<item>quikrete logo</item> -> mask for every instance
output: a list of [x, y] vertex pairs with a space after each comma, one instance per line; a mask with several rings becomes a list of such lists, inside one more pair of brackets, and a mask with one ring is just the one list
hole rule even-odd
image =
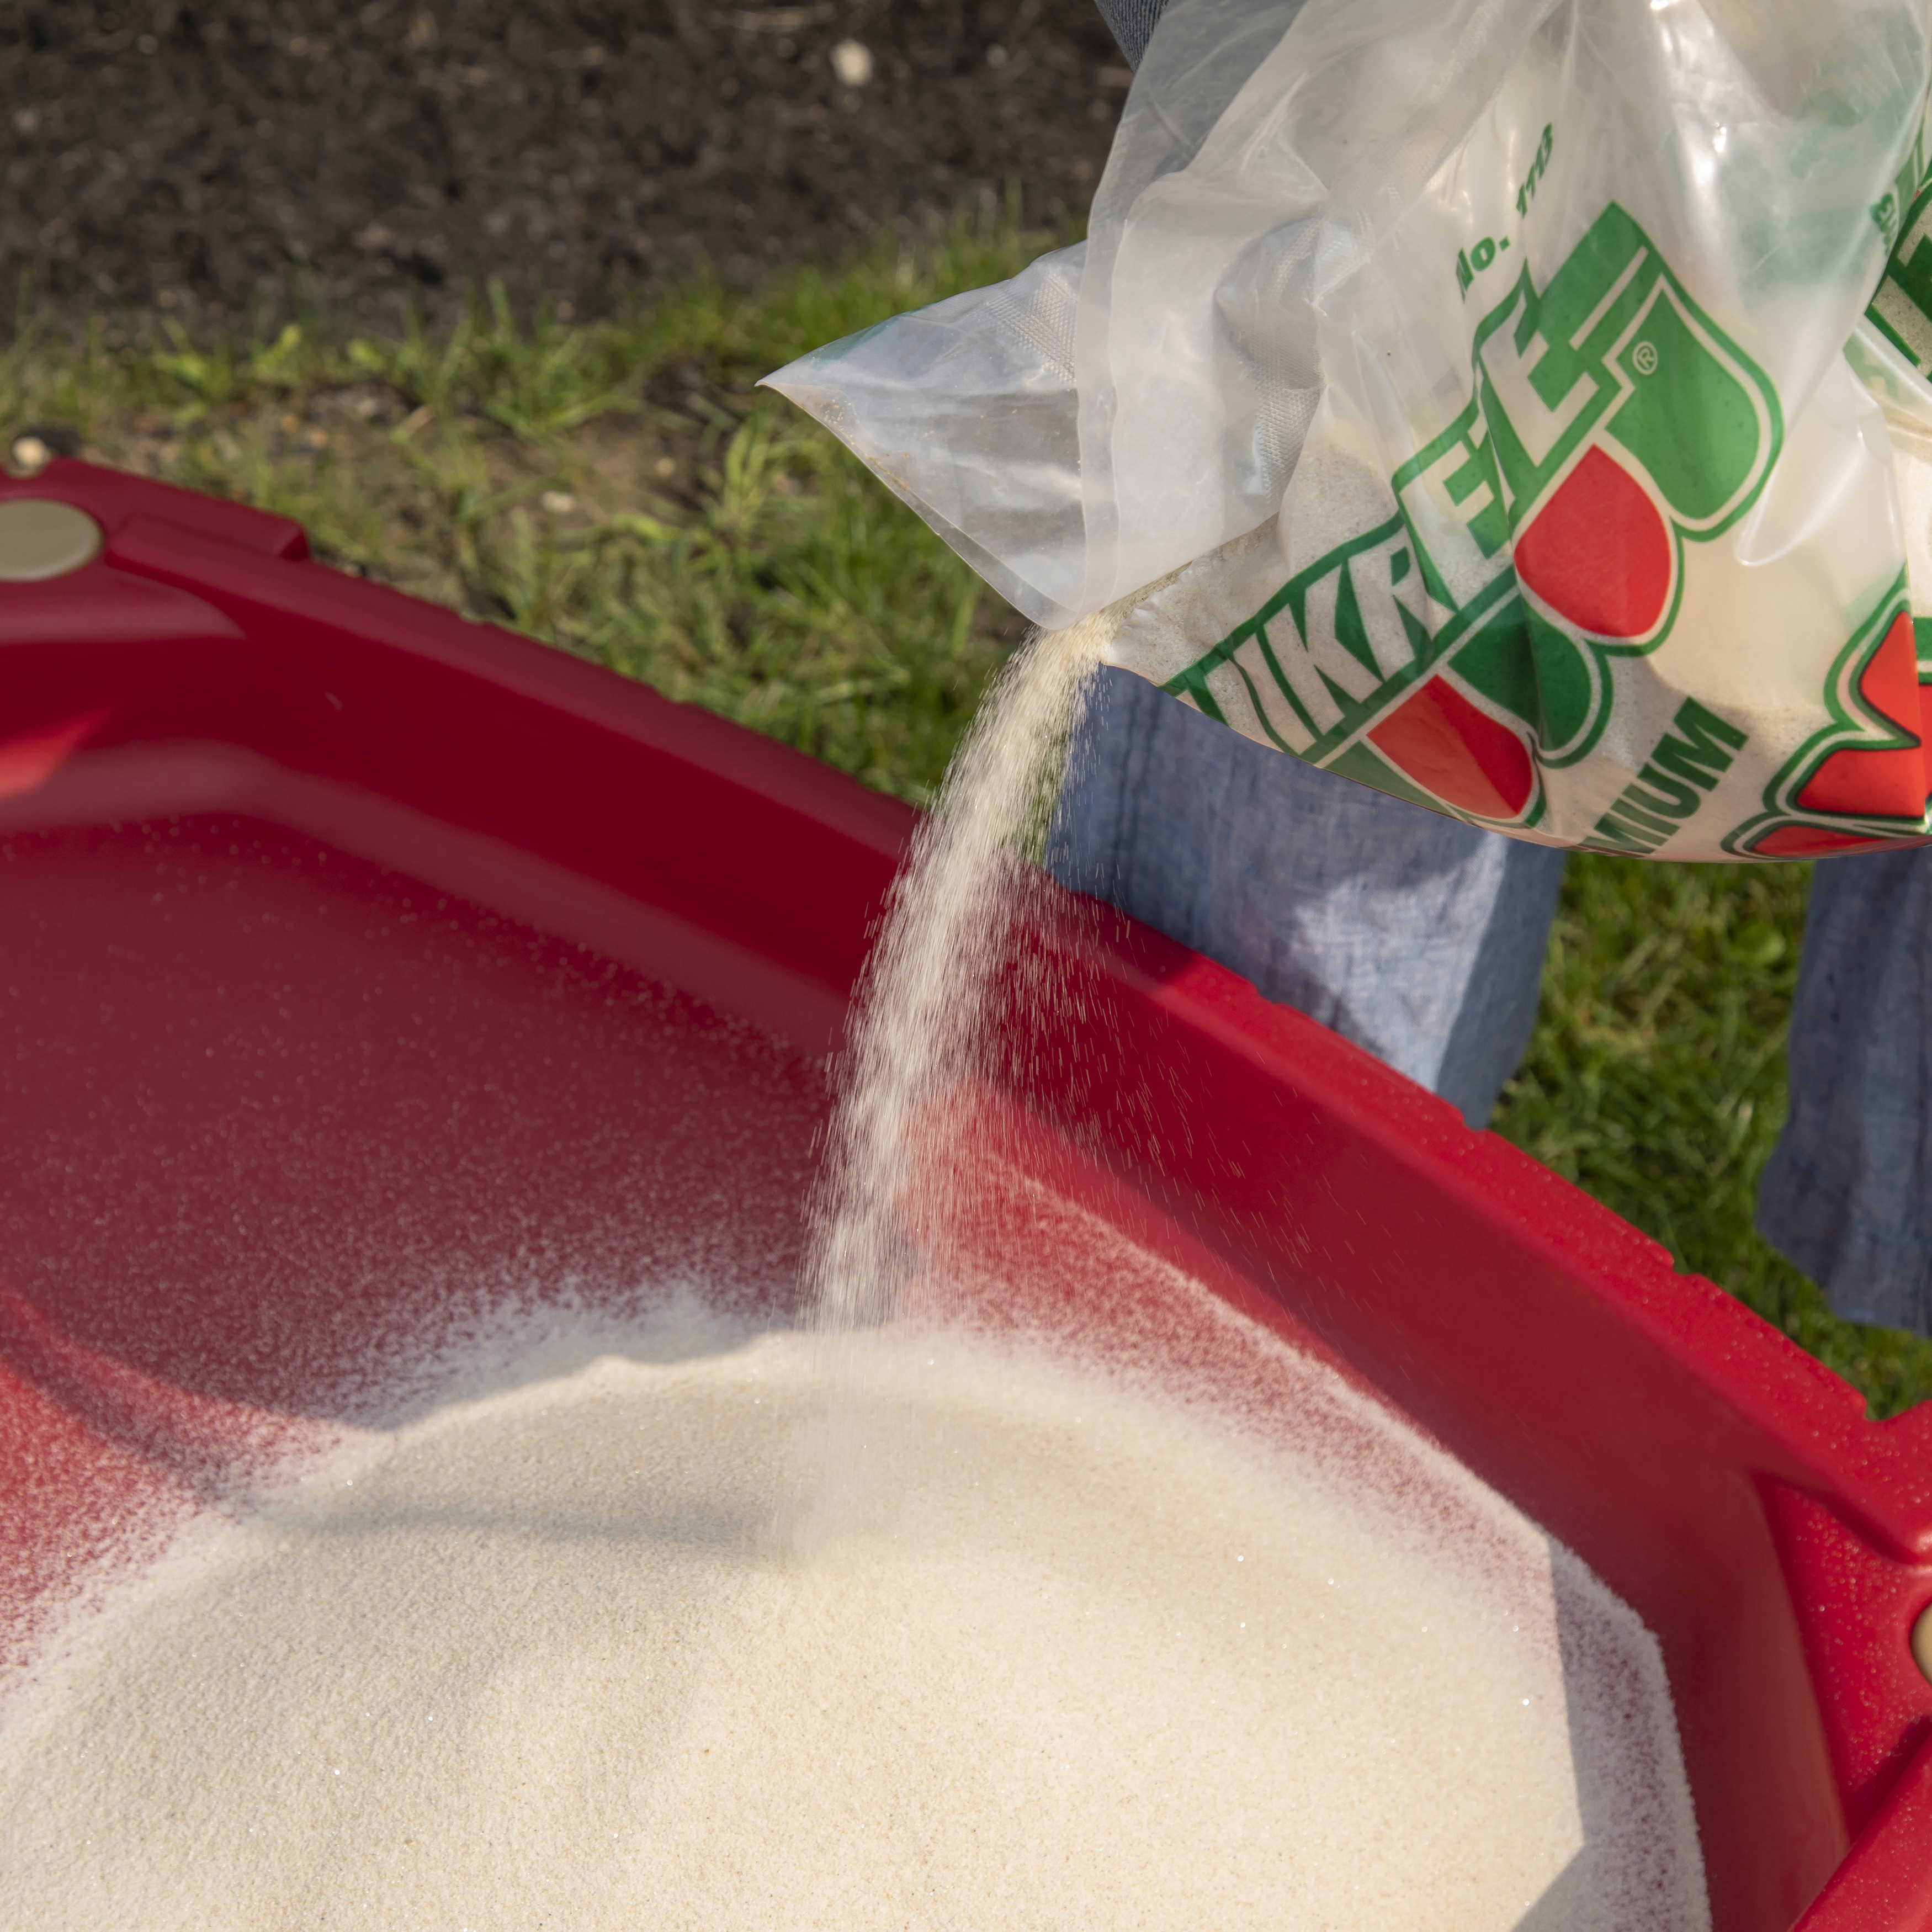
[[1709, 542], [1744, 514], [1760, 490], [1782, 442], [1780, 406], [1768, 380], [1700, 310], [1637, 223], [1612, 202], [1540, 291], [1526, 266], [1474, 329], [1471, 398], [1456, 418], [1390, 478], [1396, 514], [1327, 554], [1164, 688], [1246, 732], [1384, 790], [1494, 824], [1534, 824], [1543, 809], [1538, 770], [1576, 763], [1596, 746], [1613, 704], [1612, 658], [1654, 650], [1670, 633], [1681, 598], [1684, 543]]
[[1657, 850], [1696, 813], [1748, 741], [1748, 734], [1714, 715], [1693, 699], [1685, 700], [1642, 770], [1583, 843], [1588, 848], [1644, 856]]

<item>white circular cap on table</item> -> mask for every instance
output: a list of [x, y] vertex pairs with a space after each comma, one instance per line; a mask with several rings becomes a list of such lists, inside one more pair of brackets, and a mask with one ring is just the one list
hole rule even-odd
[[104, 542], [101, 530], [92, 517], [70, 504], [47, 498], [15, 496], [0, 500], [0, 582], [38, 581], [66, 574], [92, 561], [100, 552]]

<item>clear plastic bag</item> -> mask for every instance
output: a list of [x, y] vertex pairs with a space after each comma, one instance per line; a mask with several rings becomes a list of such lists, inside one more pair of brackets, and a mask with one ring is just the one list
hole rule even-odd
[[1922, 189], [1932, 19], [1922, 0], [1180, 0], [1162, 17], [1130, 98], [1082, 247], [1046, 258], [1004, 288], [960, 298], [820, 351], [770, 380], [828, 424], [1030, 617], [1052, 627], [1109, 607], [1119, 614], [1109, 656], [1252, 738], [1436, 809], [1537, 841], [1676, 858], [1796, 856], [1910, 838], [1928, 830], [1916, 610], [1932, 617], [1932, 216]]

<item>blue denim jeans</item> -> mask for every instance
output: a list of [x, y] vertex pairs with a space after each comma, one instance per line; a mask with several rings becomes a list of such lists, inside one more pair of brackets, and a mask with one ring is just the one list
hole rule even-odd
[[1787, 1058], [1792, 1103], [1786, 1124], [1760, 1179], [1756, 1226], [1773, 1246], [1825, 1288], [1835, 1310], [1846, 1318], [1932, 1334], [1932, 847], [1820, 862], [1814, 868]]
[[1166, 0], [1096, 0], [1096, 5], [1130, 65], [1137, 69]]
[[[1528, 1041], [1564, 856], [1435, 816], [1244, 739], [1124, 670], [1107, 670], [1073, 745], [1048, 848], [1048, 866], [1067, 885], [1107, 901], [1238, 971], [1264, 994], [1307, 1012], [1454, 1103], [1472, 1125], [1483, 1125]], [[1816, 868], [1790, 1046], [1792, 1112], [1760, 1186], [1759, 1228], [1851, 1318], [1932, 1331], [1932, 856], [1926, 849], [1820, 862]]]
[[1473, 1126], [1482, 1126], [1526, 1045], [1538, 1006], [1540, 964], [1562, 879], [1564, 854], [1478, 830], [1324, 772], [1238, 735], [1127, 671], [1106, 668], [1071, 752], [1047, 861], [1062, 883], [1108, 902], [1238, 972], [1268, 998], [1296, 1006], [1456, 1104]]

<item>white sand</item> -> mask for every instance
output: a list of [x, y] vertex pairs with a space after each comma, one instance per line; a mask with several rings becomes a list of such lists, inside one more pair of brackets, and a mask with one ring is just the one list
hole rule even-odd
[[835, 1437], [837, 1480], [781, 1512], [802, 1444], [808, 1466], [826, 1442], [810, 1337], [746, 1333], [684, 1298], [634, 1334], [538, 1336], [488, 1392], [351, 1444], [281, 1504], [195, 1541], [89, 1622], [11, 1702], [0, 1731], [0, 1921], [34, 1928], [806, 1927], [1264, 1927], [1448, 1932], [1702, 1928], [1708, 1920], [1674, 1729], [1654, 1644], [1582, 1568], [1460, 1469], [1300, 1358], [1247, 1330], [1246, 1382], [1310, 1427], [1259, 1425], [987, 1341], [884, 1341], [866, 1367], [862, 1420]]

